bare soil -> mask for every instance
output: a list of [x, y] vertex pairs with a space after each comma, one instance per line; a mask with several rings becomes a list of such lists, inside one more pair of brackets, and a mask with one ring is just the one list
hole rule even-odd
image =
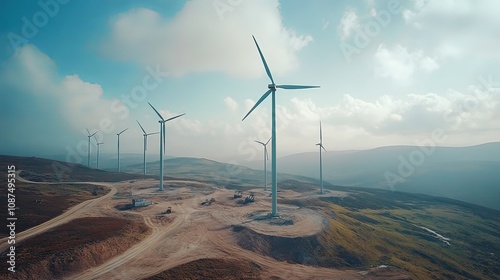
[[[35, 184], [18, 181], [14, 194], [16, 199], [16, 216], [18, 219], [16, 223], [16, 231], [20, 232], [41, 224], [61, 214], [66, 210], [81, 203], [81, 202], [99, 197], [109, 192], [109, 189], [103, 186], [88, 184]], [[0, 201], [7, 201], [7, 189], [5, 188], [0, 191]], [[0, 211], [0, 220], [6, 220], [8, 213], [7, 211]], [[0, 237], [4, 237], [8, 235], [7, 229], [3, 227], [0, 233]]]
[[[297, 254], [297, 247], [307, 251], [314, 248], [314, 244], [307, 244], [308, 240], [312, 240], [327, 227], [327, 221], [321, 211], [314, 211], [300, 205], [279, 204], [280, 217], [270, 217], [271, 196], [261, 189], [253, 189], [245, 192], [243, 198], [251, 192], [257, 200], [253, 203], [243, 204], [233, 197], [234, 190], [230, 190], [211, 184], [186, 180], [166, 180], [166, 191], [158, 192], [158, 181], [151, 179], [139, 179], [119, 182], [99, 183], [92, 180], [77, 183], [98, 184], [111, 190], [106, 195], [85, 201], [68, 209], [61, 214], [39, 225], [18, 233], [15, 238], [20, 250], [32, 250], [49, 263], [42, 261], [23, 251], [27, 258], [18, 260], [28, 274], [46, 276], [50, 279], [142, 279], [149, 277], [166, 277], [170, 275], [184, 275], [193, 279], [203, 279], [204, 274], [196, 274], [197, 268], [202, 268], [201, 273], [221, 279], [256, 279], [329, 279], [385, 279], [389, 277], [407, 277], [404, 272], [398, 271], [379, 277], [355, 269], [345, 270], [316, 266], [314, 260]], [[292, 190], [279, 191], [279, 201], [296, 201], [307, 195], [308, 199], [321, 196], [334, 197], [343, 197], [349, 194], [332, 192], [320, 195], [313, 191], [305, 194]], [[79, 228], [83, 235], [76, 239], [69, 237], [79, 221], [100, 221], [104, 216], [115, 230], [104, 225]], [[117, 206], [129, 203], [134, 198], [143, 198], [154, 202], [150, 206], [119, 211]], [[147, 236], [142, 225], [132, 230], [124, 230], [130, 234], [119, 235], [125, 224], [141, 220], [149, 230]], [[237, 229], [243, 229], [249, 233], [249, 238], [259, 237], [264, 241], [248, 242], [245, 238], [244, 231]], [[6, 255], [5, 237], [0, 245], [0, 252]], [[211, 205], [201, 205], [207, 200], [215, 199]], [[172, 208], [172, 214], [164, 214], [168, 207]], [[95, 252], [104, 252], [104, 257], [97, 256]], [[53, 244], [56, 240], [63, 243], [59, 245]], [[135, 222], [127, 226], [134, 228]], [[78, 262], [71, 256], [78, 256]], [[88, 228], [88, 232], [84, 233], [84, 228]], [[288, 243], [291, 239], [297, 243]], [[236, 270], [243, 272], [237, 275]]]
[[260, 273], [262, 269], [258, 264], [246, 261], [243, 261], [235, 259], [210, 259], [200, 259], [183, 264], [145, 279], [150, 280], [170, 279], [175, 280], [206, 279], [221, 279], [225, 280], [234, 279], [261, 279]]
[[[270, 207], [269, 193], [256, 189], [251, 191], [257, 199], [254, 203], [240, 204], [238, 199], [233, 198], [233, 191], [198, 182], [182, 181], [170, 182], [176, 187], [164, 192], [157, 192], [157, 181], [147, 180], [139, 180], [134, 183], [132, 196], [114, 196], [100, 209], [95, 207], [95, 211], [107, 209], [121, 213], [127, 213], [144, 217], [146, 224], [152, 228], [152, 234], [122, 254], [102, 264], [72, 276], [67, 279], [140, 279], [146, 277], [158, 277], [152, 279], [167, 279], [172, 275], [182, 275], [190, 279], [209, 279], [213, 278], [222, 279], [239, 279], [246, 274], [251, 280], [257, 274], [258, 279], [330, 279], [334, 278], [353, 279], [376, 279], [371, 276], [361, 274], [359, 270], [343, 270], [314, 266], [313, 260], [297, 259], [295, 264], [288, 262], [294, 253], [287, 253], [290, 247], [281, 247], [277, 244], [264, 244], [263, 247], [269, 246], [273, 251], [291, 255], [282, 258], [270, 256], [251, 248], [259, 244], [250, 242], [246, 246], [241, 246], [242, 238], [241, 233], [234, 230], [236, 227], [245, 228], [268, 238], [300, 240], [312, 239], [325, 228], [325, 219], [319, 214], [306, 208], [289, 205], [282, 205], [278, 208], [282, 214], [281, 218], [267, 218]], [[129, 202], [131, 197], [140, 197], [153, 201], [153, 205], [139, 209], [117, 210], [114, 206]], [[222, 265], [229, 260], [238, 260], [228, 265], [232, 267], [238, 267], [245, 273], [235, 274]], [[123, 183], [112, 185], [119, 191], [130, 186]], [[210, 205], [202, 205], [202, 202], [212, 198], [216, 201]], [[297, 193], [291, 191], [280, 195], [296, 197]], [[173, 208], [171, 214], [163, 214], [169, 206]], [[205, 267], [200, 273], [195, 267]], [[249, 264], [252, 268], [251, 272], [247, 272]], [[401, 270], [393, 275], [402, 275]], [[276, 222], [281, 219], [290, 222]]]
[[[149, 233], [150, 229], [142, 222], [110, 217], [77, 218], [76, 219], [41, 234], [34, 238], [28, 239], [16, 246], [16, 279], [57, 279], [102, 263], [109, 258], [120, 254], [127, 250], [132, 244], [136, 243]], [[2, 262], [1, 267], [2, 271], [7, 271], [7, 263]], [[0, 276], [0, 279], [13, 279], [9, 277]], [[5, 257], [5, 251], [2, 256]]]

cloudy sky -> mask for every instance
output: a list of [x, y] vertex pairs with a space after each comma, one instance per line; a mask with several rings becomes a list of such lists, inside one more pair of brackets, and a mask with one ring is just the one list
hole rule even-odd
[[[149, 106], [150, 101], [166, 118], [182, 113], [186, 115], [167, 124], [167, 154], [177, 156], [204, 157], [219, 160], [252, 160], [261, 154], [261, 148], [252, 141], [270, 138], [271, 99], [267, 100], [242, 123], [242, 118], [266, 90], [269, 82], [252, 38], [256, 37], [277, 83], [322, 85], [320, 89], [277, 92], [278, 156], [316, 150], [320, 119], [323, 124], [324, 146], [329, 150], [365, 149], [391, 145], [412, 145], [432, 141], [441, 146], [467, 146], [500, 140], [500, 1], [462, 1], [347, 1], [207, 0], [75, 1], [61, 0], [19, 1], [0, 1], [0, 124], [1, 138], [0, 153], [25, 155], [76, 154], [86, 161], [86, 127], [92, 132], [99, 130], [102, 153], [116, 152], [116, 132], [129, 128], [120, 138], [123, 153], [142, 153], [142, 134], [136, 120], [149, 132], [158, 131], [158, 118]], [[149, 138], [149, 153], [158, 152], [158, 136]], [[446, 137], [433, 137], [434, 131], [441, 131]]]

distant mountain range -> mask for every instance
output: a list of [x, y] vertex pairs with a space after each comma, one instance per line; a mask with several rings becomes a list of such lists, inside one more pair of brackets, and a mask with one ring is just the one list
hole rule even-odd
[[[327, 152], [323, 153], [323, 177], [327, 182], [337, 185], [352, 186], [384, 189], [425, 194], [456, 199], [500, 210], [500, 143], [489, 143], [481, 145], [468, 147], [441, 147], [393, 146], [360, 151]], [[277, 163], [279, 172], [287, 173], [315, 178], [319, 178], [319, 153], [313, 152], [307, 152], [279, 158]], [[252, 168], [258, 168], [262, 167], [262, 161], [254, 161], [245, 165]]]

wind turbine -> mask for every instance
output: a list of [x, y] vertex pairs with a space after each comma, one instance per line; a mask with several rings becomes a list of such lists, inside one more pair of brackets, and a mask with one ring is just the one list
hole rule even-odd
[[91, 151], [90, 138], [92, 137], [99, 132], [99, 130], [95, 132], [92, 135], [90, 132], [86, 127], [86, 130], [88, 134], [88, 162], [88, 166], [90, 169], [90, 163]]
[[117, 144], [118, 161], [118, 172], [120, 172], [120, 135], [125, 132], [125, 131], [129, 129], [127, 128], [121, 131], [122, 132], [117, 133], [117, 139], [118, 137]]
[[272, 93], [272, 155], [272, 216], [278, 216], [277, 205], [277, 180], [276, 157], [276, 124], [275, 95], [277, 88], [286, 89], [298, 89], [315, 88], [319, 88], [319, 86], [288, 85], [276, 85], [272, 77], [271, 73], [264, 57], [256, 40], [254, 36], [252, 36], [258, 50], [260, 56], [265, 68], [267, 74], [271, 81], [271, 84], [268, 84], [268, 91], [264, 93], [261, 97], [251, 109], [245, 116], [242, 120], [243, 120], [263, 101]]
[[322, 169], [322, 148], [326, 153], [326, 150], [323, 145], [322, 142], [322, 133], [321, 120], [320, 123], [320, 142], [315, 145], [319, 146], [319, 152], [320, 170], [320, 193], [323, 194], [323, 186]]
[[102, 142], [98, 142], [97, 138], [94, 134], [94, 138], [96, 142], [97, 148], [97, 169], [99, 169], [99, 159], [100, 149], [100, 145], [105, 144]]
[[254, 140], [255, 142], [260, 144], [263, 145], [264, 149], [264, 179], [265, 191], [267, 191], [267, 162], [268, 158], [267, 145], [271, 139], [270, 137], [269, 140], [265, 143], [264, 143], [260, 141]]
[[143, 166], [144, 164], [144, 175], [146, 175], [146, 159], [147, 141], [147, 137], [150, 135], [158, 134], [159, 132], [150, 133], [146, 133], [146, 132], [140, 123], [136, 120], [144, 134], [143, 133], [144, 141], [144, 152], [143, 156], [144, 160]]
[[161, 114], [148, 102], [152, 109], [154, 110], [161, 120], [159, 121], [160, 125], [160, 191], [164, 191], [163, 184], [163, 155], [165, 152], [165, 142], [166, 128], [165, 123], [169, 121], [185, 115], [185, 113], [175, 116], [165, 120]]

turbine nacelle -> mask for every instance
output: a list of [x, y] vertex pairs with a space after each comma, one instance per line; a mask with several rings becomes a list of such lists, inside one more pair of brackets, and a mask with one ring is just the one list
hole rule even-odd
[[271, 91], [276, 91], [277, 89], [275, 84], [268, 84], [268, 89], [273, 90]]
[[323, 143], [320, 143], [316, 144], [316, 146], [320, 146], [320, 148], [322, 148], [326, 153], [326, 150], [322, 144]]

